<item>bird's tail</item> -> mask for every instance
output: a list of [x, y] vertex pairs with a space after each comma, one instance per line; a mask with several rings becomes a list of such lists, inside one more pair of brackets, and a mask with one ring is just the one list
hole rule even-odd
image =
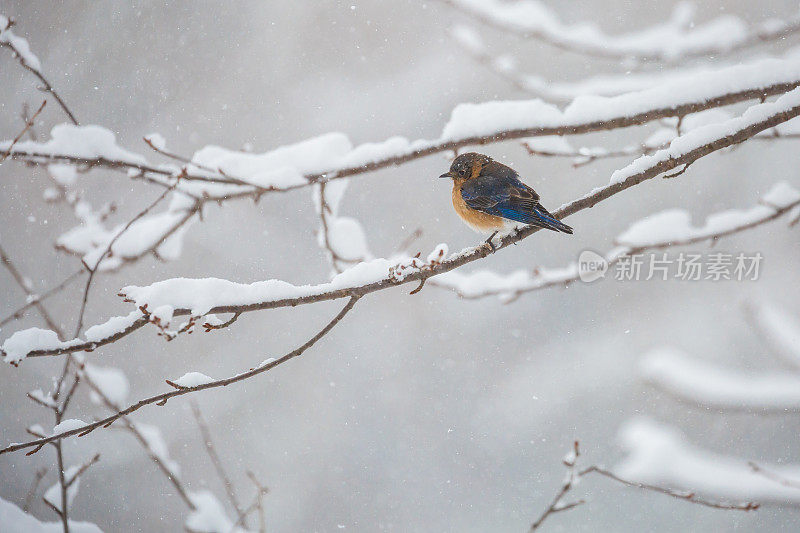
[[573, 234], [573, 228], [559, 221], [540, 204], [537, 204], [534, 209], [538, 216], [540, 224], [536, 224], [544, 228], [569, 234]]

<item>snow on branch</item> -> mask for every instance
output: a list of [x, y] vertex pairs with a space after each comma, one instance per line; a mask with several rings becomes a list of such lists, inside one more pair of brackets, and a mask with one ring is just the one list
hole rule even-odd
[[[698, 227], [692, 226], [690, 214], [684, 210], [674, 209], [651, 215], [635, 223], [615, 240], [618, 246], [607, 253], [603, 258], [607, 267], [612, 266], [624, 258], [647, 251], [689, 245], [708, 240], [715, 241], [726, 236], [742, 232], [775, 220], [797, 209], [800, 204], [800, 192], [783, 182], [779, 182], [761, 200], [760, 204], [746, 210], [729, 210], [709, 215], [704, 224]], [[497, 296], [506, 302], [511, 302], [523, 294], [555, 286], [567, 286], [581, 278], [580, 266], [573, 262], [565, 267], [553, 269], [538, 268], [531, 272], [521, 270], [505, 275], [483, 270], [468, 274], [452, 271], [436, 277], [436, 285], [455, 291], [461, 298], [472, 299]]]
[[[508, 235], [492, 248], [486, 244], [464, 250], [441, 261], [427, 263], [415, 258], [399, 263], [386, 259], [376, 259], [358, 264], [333, 278], [329, 283], [297, 286], [276, 279], [247, 284], [218, 279], [195, 279], [179, 278], [161, 281], [146, 287], [124, 287], [120, 294], [137, 305], [142, 313], [137, 319], [135, 312], [108, 328], [108, 336], [57, 344], [40, 331], [33, 334], [21, 330], [5, 341], [2, 348], [6, 361], [17, 363], [26, 356], [54, 355], [92, 349], [116, 341], [151, 321], [161, 323], [160, 315], [198, 317], [210, 313], [237, 313], [307, 304], [369, 294], [402, 284], [416, 282], [422, 284], [427, 279], [476, 261], [524, 239], [539, 230], [529, 225]], [[555, 211], [554, 215], [560, 219], [593, 206], [629, 188], [681, 166], [686, 166], [711, 153], [740, 143], [767, 129], [800, 115], [800, 89], [796, 89], [775, 101], [751, 106], [743, 115], [719, 124], [712, 124], [695, 129], [674, 140], [668, 148], [638, 159], [626, 167], [613, 173], [610, 184], [596, 189]], [[706, 228], [694, 229], [684, 223], [668, 236], [661, 228], [658, 235], [670, 243], [677, 241], [688, 244], [741, 231], [740, 224], [748, 228], [778, 217], [793, 208], [796, 192], [787, 185], [778, 185], [764, 199], [767, 205], [758, 207], [736, 216], [725, 214], [712, 218]], [[627, 247], [656, 245], [648, 231], [654, 222], [646, 221], [620, 236]]]
[[641, 375], [647, 382], [655, 387], [692, 404], [728, 410], [739, 410], [773, 412], [781, 412], [800, 411], [800, 376], [777, 372], [754, 373], [731, 369], [718, 363], [714, 363], [693, 357], [677, 349], [665, 347], [653, 350], [644, 356], [639, 365]]
[[320, 220], [320, 226], [317, 237], [318, 243], [326, 252], [335, 273], [339, 274], [349, 267], [373, 258], [369, 251], [364, 230], [360, 223], [354, 218], [339, 216], [339, 204], [350, 180], [343, 179], [328, 183], [323, 182], [313, 188], [314, 205]]
[[[745, 460], [708, 451], [691, 443], [678, 430], [641, 418], [630, 422], [620, 430], [620, 443], [627, 452], [627, 456], [613, 471], [620, 476], [641, 482], [664, 485], [702, 494], [733, 500], [749, 500], [780, 505], [800, 506], [800, 490], [776, 482], [754, 471]], [[767, 465], [767, 469], [783, 478], [800, 479], [800, 465]]]
[[549, 505], [529, 528], [529, 533], [538, 530], [547, 518], [556, 513], [570, 510], [586, 503], [586, 499], [580, 499], [569, 502], [564, 502], [565, 497], [573, 491], [583, 477], [593, 474], [629, 487], [662, 494], [691, 503], [720, 510], [755, 511], [761, 506], [757, 503], [752, 502], [736, 503], [718, 502], [699, 497], [693, 492], [678, 491], [658, 485], [625, 479], [616, 473], [596, 465], [578, 469], [577, 464], [581, 456], [579, 442], [575, 441], [572, 448], [561, 461], [567, 469], [567, 474], [559, 490]]
[[14, 21], [4, 15], [0, 15], [0, 48], [4, 47], [10, 49], [14, 54], [22, 67], [29, 71], [37, 77], [42, 84], [42, 90], [52, 95], [75, 126], [78, 122], [74, 115], [50, 83], [44, 76], [41, 70], [41, 64], [38, 58], [31, 50], [28, 41], [24, 38], [16, 35], [10, 28], [14, 25]]
[[[581, 96], [593, 95], [610, 97], [632, 92], [647, 90], [665, 83], [690, 82], [697, 75], [706, 74], [729, 64], [716, 63], [712, 65], [688, 66], [682, 65], [678, 67], [644, 71], [630, 71], [619, 74], [599, 74], [583, 79], [572, 81], [555, 80], [551, 81], [539, 75], [521, 72], [517, 60], [509, 54], [493, 55], [488, 48], [479, 34], [471, 27], [459, 24], [452, 27], [449, 33], [454, 42], [475, 61], [519, 90], [549, 102], [566, 104]], [[782, 55], [790, 59], [798, 54], [798, 48], [792, 48]]]
[[446, 3], [486, 25], [545, 42], [558, 48], [590, 56], [641, 63], [651, 62], [676, 63], [689, 58], [718, 57], [761, 44], [780, 40], [800, 30], [800, 12], [782, 20], [770, 19], [751, 27], [739, 17], [723, 15], [702, 24], [693, 23], [695, 7], [685, 2], [678, 3], [668, 21], [632, 32], [616, 35], [606, 34], [594, 24], [587, 22], [568, 24], [561, 21], [555, 12], [538, 0], [442, 0]]
[[[61, 530], [61, 524], [54, 522], [42, 522], [10, 502], [0, 498], [0, 522], [3, 526], [5, 531], [15, 532], [38, 533], [52, 533]], [[102, 530], [92, 523], [80, 521], [69, 520], [67, 530], [73, 533], [102, 533]]]
[[[539, 100], [491, 102], [459, 105], [453, 111], [450, 119], [437, 140], [410, 140], [395, 136], [382, 142], [353, 146], [345, 135], [333, 133], [279, 148], [264, 154], [251, 154], [210, 146], [195, 153], [185, 171], [170, 165], [153, 166], [142, 162], [129, 152], [121, 159], [116, 158], [118, 147], [108, 143], [93, 152], [86, 147], [64, 151], [56, 144], [26, 142], [17, 144], [11, 152], [11, 158], [34, 163], [58, 162], [110, 168], [129, 171], [132, 175], [166, 187], [170, 178], [184, 171], [182, 184], [176, 189], [198, 200], [211, 201], [248, 197], [257, 198], [268, 192], [285, 191], [355, 175], [363, 174], [430, 155], [469, 146], [537, 136], [580, 134], [639, 125], [667, 117], [678, 117], [708, 109], [787, 92], [800, 85], [800, 59], [766, 59], [694, 75], [691, 79], [665, 83], [653, 88], [612, 97], [584, 96], [577, 98], [563, 110]], [[9, 149], [11, 141], [0, 143], [0, 150]]]

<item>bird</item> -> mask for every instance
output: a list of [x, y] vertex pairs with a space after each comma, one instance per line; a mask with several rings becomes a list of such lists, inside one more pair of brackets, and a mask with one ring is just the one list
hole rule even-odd
[[492, 234], [486, 241], [493, 249], [492, 238], [500, 232], [507, 232], [521, 225], [529, 225], [573, 235], [573, 228], [559, 221], [539, 203], [540, 196], [530, 187], [521, 181], [518, 173], [513, 169], [483, 154], [472, 152], [459, 155], [454, 159], [448, 172], [442, 174], [439, 178], [449, 178], [453, 180], [452, 200], [456, 213], [471, 228], [479, 233]]

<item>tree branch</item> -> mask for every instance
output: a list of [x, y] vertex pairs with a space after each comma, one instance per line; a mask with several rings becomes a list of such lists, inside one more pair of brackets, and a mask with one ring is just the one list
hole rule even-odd
[[[791, 92], [774, 103], [759, 104], [750, 108], [743, 116], [728, 121], [731, 127], [729, 134], [708, 139], [703, 136], [703, 127], [687, 133], [678, 139], [690, 138], [692, 142], [679, 143], [680, 150], [664, 149], [646, 158], [647, 165], [640, 164], [639, 160], [619, 171], [615, 172], [609, 185], [594, 190], [554, 211], [554, 217], [561, 219], [594, 206], [621, 192], [676, 168], [693, 162], [712, 153], [743, 142], [761, 132], [800, 115], [800, 92]], [[349, 297], [353, 295], [362, 296], [407, 283], [419, 283], [423, 280], [455, 269], [472, 262], [476, 261], [523, 240], [540, 230], [533, 226], [526, 226], [502, 238], [493, 248], [485, 244], [466, 250], [428, 268], [417, 268], [403, 275], [401, 280], [392, 275], [363, 284], [344, 287], [327, 284], [319, 285], [317, 290], [311, 291], [304, 287], [299, 296], [265, 300], [253, 303], [229, 304], [214, 306], [207, 313], [239, 313], [315, 303]], [[146, 324], [148, 320], [144, 317], [137, 320], [122, 331], [118, 331], [105, 338], [52, 349], [35, 349], [28, 353], [28, 357], [47, 356], [89, 350], [116, 341]], [[191, 315], [191, 309], [175, 305], [174, 316]], [[711, 125], [713, 131], [719, 131], [718, 125]]]
[[23, 43], [26, 48], [28, 42], [24, 39], [16, 36], [10, 31], [13, 21], [0, 15], [0, 23], [5, 22], [5, 27], [0, 32], [0, 47], [5, 47], [10, 49], [15, 55], [21, 66], [36, 76], [42, 84], [41, 90], [49, 93], [52, 95], [74, 125], [78, 125], [77, 119], [51, 84], [44, 76], [39, 67], [30, 61], [30, 52], [28, 49], [28, 54], [24, 53], [19, 49], [19, 45]]

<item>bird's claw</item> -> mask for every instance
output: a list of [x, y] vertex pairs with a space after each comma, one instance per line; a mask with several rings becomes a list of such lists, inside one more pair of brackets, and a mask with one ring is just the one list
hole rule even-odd
[[498, 231], [495, 231], [485, 242], [490, 248], [493, 254], [497, 249], [493, 242], [493, 238], [497, 235]]

